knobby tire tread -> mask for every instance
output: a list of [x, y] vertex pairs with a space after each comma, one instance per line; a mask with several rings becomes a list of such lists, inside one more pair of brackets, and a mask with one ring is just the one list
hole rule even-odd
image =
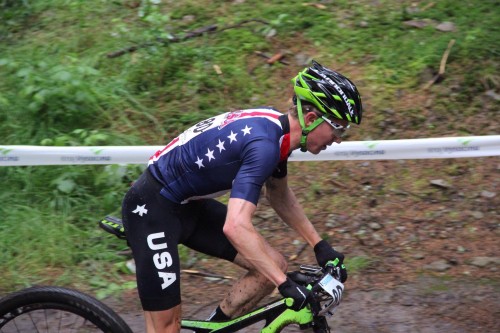
[[[75, 314], [90, 321], [104, 332], [109, 333], [133, 333], [122, 318], [106, 305], [92, 297], [76, 290], [61, 287], [47, 286], [40, 286], [20, 290], [0, 299], [0, 320], [7, 314], [12, 312], [16, 313], [21, 308], [23, 308], [22, 314], [28, 312], [32, 309], [58, 309], [70, 312]], [[5, 325], [0, 323], [0, 328]]]

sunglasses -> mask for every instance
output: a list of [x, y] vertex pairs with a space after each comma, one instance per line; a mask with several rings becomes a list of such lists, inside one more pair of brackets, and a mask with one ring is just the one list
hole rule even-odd
[[343, 126], [332, 121], [325, 116], [321, 116], [322, 119], [326, 122], [333, 128], [333, 132], [336, 137], [340, 138], [345, 134], [346, 130], [350, 128], [350, 125], [344, 126]]

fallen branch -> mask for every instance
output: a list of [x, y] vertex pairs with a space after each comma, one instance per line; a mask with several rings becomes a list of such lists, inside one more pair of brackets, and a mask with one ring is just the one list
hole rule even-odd
[[428, 82], [424, 88], [426, 90], [430, 88], [431, 86], [437, 82], [441, 81], [444, 77], [446, 64], [450, 53], [451, 49], [455, 43], [455, 39], [452, 39], [448, 44], [447, 48], [444, 53], [441, 60], [438, 74], [431, 80]]
[[426, 200], [426, 198], [417, 194], [407, 191], [397, 190], [391, 189], [391, 192], [395, 192], [393, 193], [400, 195], [410, 196], [410, 195], [422, 200]]
[[449, 43], [447, 48], [441, 60], [439, 72], [440, 75], [442, 75], [445, 73], [445, 69], [448, 57], [452, 47], [455, 43], [455, 39], [451, 39]]
[[[272, 65], [276, 62], [278, 62], [285, 65], [289, 65], [289, 63], [282, 59], [285, 57], [286, 53], [280, 52], [273, 55], [272, 56], [266, 53], [259, 51], [255, 51], [254, 54], [263, 58], [267, 59], [265, 63], [268, 65]], [[254, 65], [254, 66], [250, 68], [248, 72], [252, 75], [256, 69], [262, 65], [261, 63], [258, 63]]]
[[227, 26], [226, 27], [222, 27], [219, 31], [223, 31], [229, 29], [241, 27], [242, 25], [253, 22], [265, 24], [263, 25], [269, 25], [269, 23], [267, 21], [259, 19], [247, 19], [249, 20], [244, 20], [236, 24]]
[[297, 253], [291, 256], [290, 255], [289, 261], [293, 261], [297, 259], [304, 251], [308, 246], [308, 243], [306, 243], [302, 245], [297, 252]]
[[260, 51], [255, 51], [254, 53], [259, 56], [264, 58], [267, 59], [266, 63], [268, 64], [272, 64], [277, 61], [285, 65], [289, 65], [289, 63], [282, 59], [285, 55], [282, 53], [278, 53], [272, 56], [270, 56], [270, 55]]
[[422, 12], [434, 6], [436, 4], [433, 2], [430, 3], [424, 6], [421, 10]]
[[214, 33], [219, 32], [230, 29], [240, 27], [248, 23], [255, 22], [264, 24], [268, 25], [269, 23], [267, 21], [259, 19], [248, 19], [235, 24], [219, 28], [218, 25], [215, 24], [203, 27], [190, 31], [186, 32], [183, 36], [179, 37], [173, 35], [168, 38], [158, 38], [154, 41], [151, 41], [136, 45], [124, 48], [107, 54], [107, 58], [115, 58], [123, 55], [127, 53], [131, 53], [137, 51], [138, 49], [147, 47], [159, 44], [168, 45], [166, 44], [181, 42], [191, 38], [198, 37], [208, 33]]
[[340, 188], [341, 188], [345, 189], [349, 187], [345, 185], [345, 184], [335, 180], [332, 179], [328, 181], [330, 182], [330, 183]]
[[231, 280], [235, 278], [231, 276], [224, 276], [211, 273], [194, 270], [181, 270], [182, 273], [199, 276], [213, 278]]

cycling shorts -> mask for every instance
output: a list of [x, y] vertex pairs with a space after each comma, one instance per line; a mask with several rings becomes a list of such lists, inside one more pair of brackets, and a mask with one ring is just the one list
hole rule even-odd
[[223, 229], [227, 211], [227, 206], [213, 199], [207, 199], [192, 201], [185, 204], [173, 203], [160, 194], [162, 186], [151, 174], [147, 169], [126, 194], [122, 206], [123, 221], [129, 245], [135, 259], [138, 290], [142, 306], [145, 311], [159, 311], [169, 309], [181, 304], [180, 283], [180, 262], [178, 250], [178, 244], [182, 244], [190, 248], [208, 255], [224, 259], [233, 262], [237, 252], [224, 234]]

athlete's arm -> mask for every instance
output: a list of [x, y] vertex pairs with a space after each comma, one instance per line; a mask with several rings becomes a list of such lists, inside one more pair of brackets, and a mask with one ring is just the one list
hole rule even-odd
[[312, 248], [322, 239], [310, 221], [305, 214], [303, 209], [292, 190], [289, 188], [286, 175], [284, 178], [278, 178], [270, 177], [266, 182], [266, 195], [272, 207], [286, 224], [287, 224], [297, 231], [308, 243]]
[[256, 205], [247, 200], [236, 198], [230, 198], [228, 204], [228, 211], [223, 231], [240, 255], [241, 255], [247, 260], [263, 275], [277, 286], [285, 282], [286, 276], [281, 270], [275, 261], [269, 255], [267, 250], [270, 246], [261, 235], [257, 232], [252, 223], [252, 217], [256, 209]]

